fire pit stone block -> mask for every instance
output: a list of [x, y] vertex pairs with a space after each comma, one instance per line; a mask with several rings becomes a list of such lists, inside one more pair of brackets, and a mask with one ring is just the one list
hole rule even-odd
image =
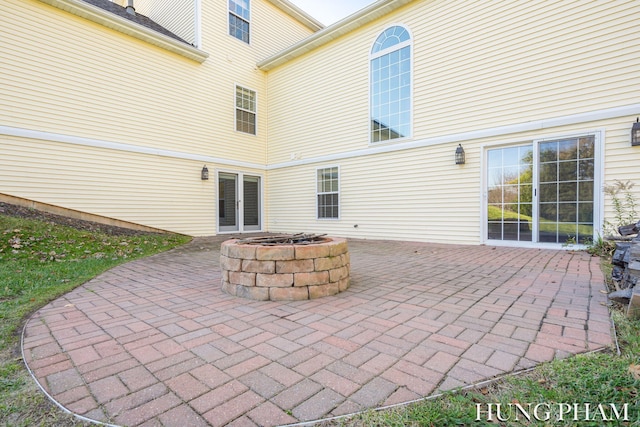
[[326, 237], [322, 242], [300, 245], [296, 244], [269, 246], [241, 243], [234, 239], [223, 242], [221, 249], [220, 264], [222, 272], [222, 290], [228, 294], [254, 300], [290, 301], [311, 299], [334, 295], [349, 289], [350, 259], [346, 239]]

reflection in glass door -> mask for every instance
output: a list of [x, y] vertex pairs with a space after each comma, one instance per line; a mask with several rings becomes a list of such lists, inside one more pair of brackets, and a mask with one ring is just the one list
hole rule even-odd
[[220, 172], [218, 175], [218, 227], [220, 232], [245, 231], [260, 231], [262, 228], [261, 217], [261, 177], [250, 175]]
[[238, 192], [237, 186], [238, 188], [237, 174], [219, 173], [218, 178], [218, 214], [219, 212], [218, 222], [220, 231], [238, 231], [238, 214], [237, 210], [238, 200], [237, 196]]
[[595, 187], [595, 135], [544, 141], [538, 143], [492, 149], [487, 151], [487, 240], [561, 243], [572, 242], [585, 244], [594, 237]]
[[488, 239], [495, 240], [532, 241], [533, 209], [533, 145], [528, 145], [488, 150]]
[[243, 195], [244, 199], [243, 214], [243, 220], [244, 230], [250, 230], [255, 231], [261, 229], [260, 216], [261, 207], [260, 206], [260, 177], [244, 175], [243, 178]]
[[540, 142], [539, 147], [539, 224], [538, 233], [540, 242], [563, 243], [567, 242], [586, 243], [587, 239], [592, 239], [594, 234], [594, 136]]

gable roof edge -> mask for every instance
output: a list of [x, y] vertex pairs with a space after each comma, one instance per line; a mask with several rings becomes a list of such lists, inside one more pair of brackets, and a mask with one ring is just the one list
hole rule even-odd
[[41, 2], [112, 29], [182, 56], [200, 63], [205, 61], [209, 54], [195, 47], [149, 28], [82, 0], [38, 0]]
[[305, 54], [346, 34], [383, 16], [415, 0], [380, 0], [374, 3], [334, 24], [319, 31], [286, 49], [274, 55], [259, 62], [257, 66], [264, 71], [268, 71]]
[[304, 25], [311, 30], [315, 32], [322, 30], [325, 26], [314, 18], [287, 0], [267, 0], [271, 3]]

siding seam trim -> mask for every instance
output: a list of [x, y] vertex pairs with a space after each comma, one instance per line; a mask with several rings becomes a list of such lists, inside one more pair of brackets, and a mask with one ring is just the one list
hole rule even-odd
[[220, 158], [176, 151], [171, 150], [159, 149], [129, 144], [66, 135], [34, 130], [24, 129], [6, 126], [0, 126], [0, 135], [2, 135], [25, 138], [50, 142], [66, 143], [76, 145], [107, 149], [151, 155], [212, 163], [262, 170], [266, 170], [266, 165]]
[[529, 131], [539, 130], [566, 125], [578, 124], [591, 121], [610, 119], [624, 116], [640, 114], [640, 104], [630, 105], [571, 115], [516, 124], [440, 136], [413, 141], [382, 146], [372, 146], [368, 148], [323, 156], [268, 165], [239, 161], [171, 150], [159, 149], [129, 144], [94, 139], [0, 125], [0, 135], [26, 138], [30, 139], [73, 144], [129, 152], [205, 162], [263, 170], [275, 170], [284, 168], [379, 154], [451, 143], [455, 143], [477, 139], [501, 136]]

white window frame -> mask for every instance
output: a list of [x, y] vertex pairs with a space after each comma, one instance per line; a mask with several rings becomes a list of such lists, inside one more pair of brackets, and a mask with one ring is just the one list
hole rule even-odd
[[[251, 0], [247, 0], [249, 4], [248, 13], [249, 11], [249, 19], [246, 19], [230, 9], [228, 0], [227, 1], [227, 34], [231, 37], [247, 45], [251, 45], [252, 38], [251, 29], [252, 25], [251, 24], [251, 18], [252, 14], [251, 7]], [[235, 16], [236, 18], [241, 20], [247, 22], [249, 30], [248, 31], [248, 41], [239, 38], [229, 32], [230, 25], [231, 15]]]
[[[369, 146], [375, 146], [384, 144], [400, 142], [412, 138], [414, 131], [413, 127], [414, 123], [414, 53], [413, 43], [414, 38], [412, 33], [407, 25], [400, 23], [393, 23], [386, 26], [380, 31], [377, 34], [369, 49], [369, 115], [368, 119], [369, 135]], [[399, 138], [378, 141], [374, 141], [372, 133], [373, 129], [372, 123], [374, 115], [373, 113], [374, 107], [372, 86], [373, 82], [372, 61], [375, 59], [401, 49], [408, 46], [410, 49], [410, 69], [409, 102], [410, 106], [409, 119], [409, 134]], [[373, 53], [372, 52], [376, 42], [381, 35], [387, 30], [395, 26], [402, 27], [409, 35], [409, 40], [403, 42], [386, 49]]]
[[194, 28], [195, 36], [195, 42], [194, 40], [195, 47], [200, 48], [202, 47], [202, 33], [201, 35], [202, 27], [202, 23], [201, 19], [202, 15], [202, 9], [201, 0], [195, 0]]
[[[328, 166], [317, 167], [315, 170], [315, 184], [316, 192], [315, 201], [316, 199], [315, 207], [315, 211], [316, 219], [322, 221], [335, 221], [341, 219], [341, 170], [339, 165], [330, 165]], [[338, 212], [337, 217], [319, 217], [319, 196], [328, 194], [337, 194], [338, 204]], [[325, 192], [319, 191], [319, 186], [320, 182], [318, 177], [320, 170], [326, 170], [329, 169], [337, 169], [337, 175], [338, 187], [337, 191]]]
[[[234, 103], [234, 128], [236, 132], [241, 133], [246, 135], [257, 136], [258, 132], [258, 95], [257, 91], [248, 87], [239, 84], [235, 84], [234, 87], [233, 97]], [[254, 133], [246, 132], [242, 130], [238, 129], [237, 114], [238, 110], [249, 113], [253, 114], [255, 119], [254, 128]], [[255, 111], [251, 111], [251, 110], [240, 107], [237, 104], [237, 95], [238, 89], [252, 92], [254, 96], [253, 103], [254, 103]]]

